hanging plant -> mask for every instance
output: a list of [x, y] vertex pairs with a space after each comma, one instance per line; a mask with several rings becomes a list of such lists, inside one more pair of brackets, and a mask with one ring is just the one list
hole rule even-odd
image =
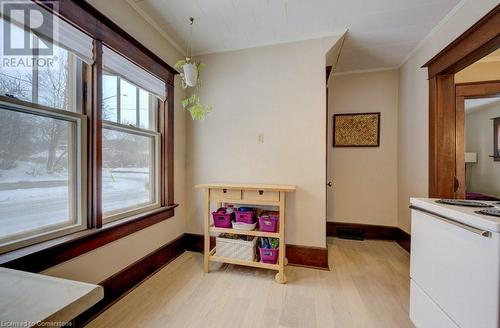
[[212, 106], [210, 105], [204, 105], [200, 103], [199, 95], [195, 94], [190, 95], [192, 96], [186, 98], [181, 101], [183, 108], [189, 111], [193, 120], [198, 120], [203, 121], [205, 118], [206, 114], [210, 113], [212, 110]]
[[[194, 88], [190, 96], [182, 100], [181, 103], [184, 109], [189, 111], [193, 120], [198, 120], [203, 121], [206, 115], [212, 111], [212, 106], [202, 104], [197, 94], [201, 85], [200, 71], [205, 65], [200, 62], [192, 62], [190, 57], [191, 49], [191, 35], [190, 38], [186, 59], [183, 59], [176, 62], [175, 68], [179, 70], [182, 81], [182, 87], [185, 89], [190, 88]], [[192, 27], [195, 19], [191, 16], [190, 21], [191, 29], [190, 34], [192, 34]]]
[[182, 85], [184, 89], [188, 87], [195, 87], [198, 89], [201, 84], [202, 83], [198, 83], [200, 74], [200, 70], [206, 65], [200, 62], [191, 62], [191, 58], [187, 57], [186, 59], [178, 60], [175, 65], [175, 68], [181, 71], [180, 73]]

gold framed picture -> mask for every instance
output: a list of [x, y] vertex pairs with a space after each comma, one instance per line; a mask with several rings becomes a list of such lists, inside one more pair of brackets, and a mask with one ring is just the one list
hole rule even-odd
[[333, 119], [333, 147], [379, 147], [380, 139], [380, 112], [375, 112], [371, 113], [358, 113], [334, 114]]

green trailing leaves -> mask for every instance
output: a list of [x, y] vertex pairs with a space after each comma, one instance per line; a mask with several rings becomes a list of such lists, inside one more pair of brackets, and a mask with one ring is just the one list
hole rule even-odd
[[[212, 112], [213, 108], [211, 105], [205, 105], [201, 103], [198, 95], [197, 94], [201, 85], [200, 72], [206, 65], [200, 62], [195, 62], [194, 64], [197, 70], [198, 77], [197, 82], [192, 95], [180, 101], [184, 109], [190, 112], [192, 119], [195, 120], [203, 121], [208, 113]], [[191, 62], [189, 58], [178, 60], [175, 64], [175, 68], [179, 70], [182, 81], [182, 86], [185, 90], [189, 86], [186, 84], [183, 65]]]
[[205, 118], [206, 114], [211, 112], [213, 110], [212, 106], [208, 105], [204, 105], [200, 103], [200, 100], [198, 95], [196, 94], [192, 94], [191, 96], [180, 101], [184, 109], [189, 111], [193, 120], [198, 120], [203, 121]]

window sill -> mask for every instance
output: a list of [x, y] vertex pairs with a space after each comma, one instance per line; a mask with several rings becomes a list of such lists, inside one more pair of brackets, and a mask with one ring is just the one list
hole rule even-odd
[[179, 204], [174, 204], [126, 218], [108, 223], [97, 229], [89, 229], [26, 247], [2, 254], [0, 254], [0, 266], [8, 268], [32, 272], [39, 272], [95, 249], [136, 232], [174, 216], [174, 210]]

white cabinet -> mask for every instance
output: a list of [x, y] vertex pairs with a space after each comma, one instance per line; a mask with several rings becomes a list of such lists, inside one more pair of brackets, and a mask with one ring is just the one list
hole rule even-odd
[[447, 327], [476, 328], [499, 328], [499, 320], [500, 302], [499, 298], [500, 284], [500, 270], [499, 266], [500, 254], [499, 233], [485, 231], [469, 225], [465, 225], [457, 218], [449, 218], [437, 213], [431, 214], [424, 210], [412, 209], [412, 225], [411, 264], [410, 271], [411, 281], [410, 317], [418, 328]]
[[423, 327], [428, 328], [459, 328], [415, 282], [414, 280], [411, 280], [410, 285], [411, 302], [410, 311], [410, 317], [417, 328]]

